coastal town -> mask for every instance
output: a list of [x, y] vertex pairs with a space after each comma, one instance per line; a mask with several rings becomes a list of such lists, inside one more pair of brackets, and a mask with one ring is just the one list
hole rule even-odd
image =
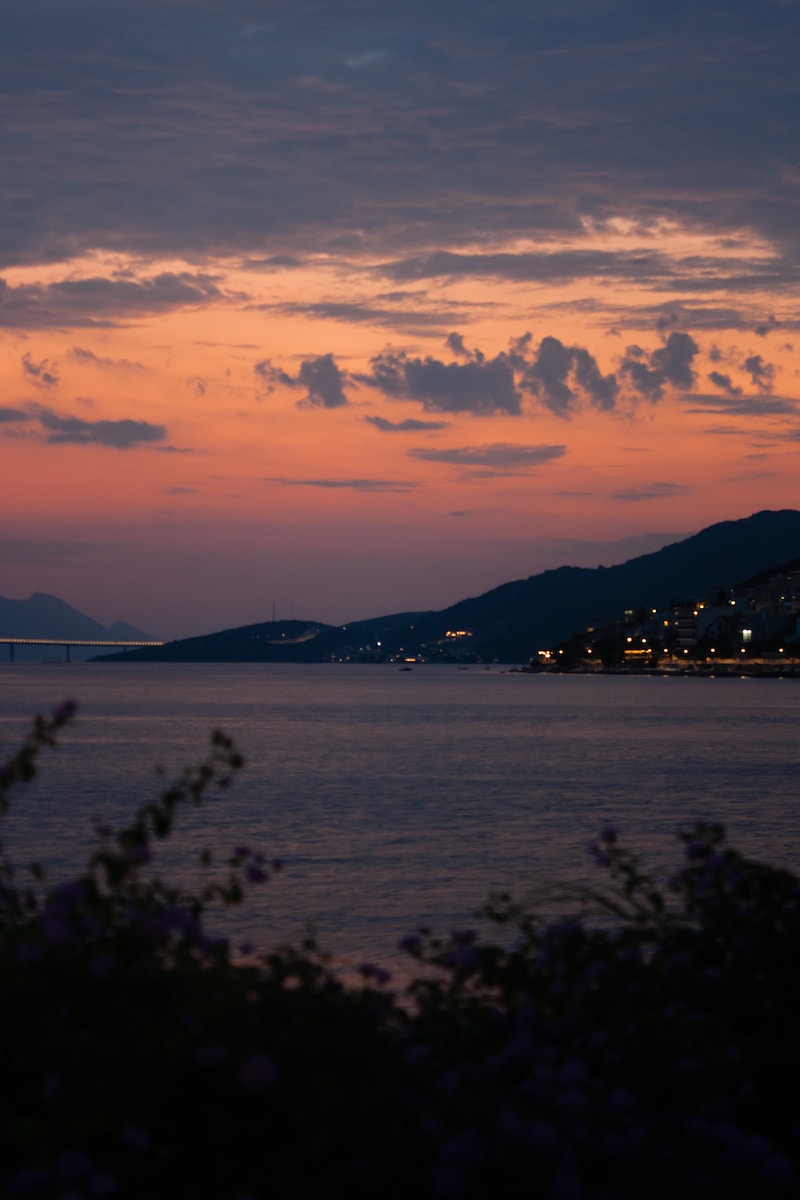
[[693, 600], [677, 599], [667, 608], [626, 610], [620, 617], [601, 618], [554, 648], [539, 649], [528, 669], [536, 671], [591, 671], [620, 673], [800, 675], [800, 561], [796, 560], [786, 566], [757, 576], [736, 587], [721, 589]]

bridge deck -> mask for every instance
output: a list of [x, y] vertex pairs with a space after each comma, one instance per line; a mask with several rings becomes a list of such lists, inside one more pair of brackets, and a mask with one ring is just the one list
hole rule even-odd
[[0, 645], [8, 645], [8, 662], [15, 663], [15, 649], [19, 646], [62, 646], [65, 650], [66, 661], [71, 663], [71, 648], [76, 647], [108, 647], [120, 649], [163, 646], [164, 642], [153, 640], [98, 639], [40, 638], [6, 636], [0, 636]]
[[99, 646], [122, 647], [155, 647], [164, 645], [163, 641], [147, 640], [138, 641], [115, 639], [111, 640], [55, 638], [37, 638], [0, 636], [0, 644], [13, 645], [45, 645], [68, 646]]

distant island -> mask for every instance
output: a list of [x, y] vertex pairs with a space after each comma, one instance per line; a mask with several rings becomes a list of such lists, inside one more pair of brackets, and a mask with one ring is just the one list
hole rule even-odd
[[[539, 651], [592, 649], [586, 633], [612, 630], [612, 637], [634, 637], [625, 624], [639, 626], [657, 616], [662, 625], [676, 609], [691, 613], [704, 596], [713, 601], [756, 577], [784, 577], [800, 554], [800, 511], [761, 511], [747, 518], [715, 524], [684, 540], [610, 568], [563, 567], [509, 583], [441, 610], [394, 614], [337, 626], [311, 621], [269, 621], [166, 643], [162, 647], [98, 656], [96, 662], [392, 662], [404, 664], [427, 662], [529, 664], [543, 661]], [[791, 636], [796, 617], [786, 601], [781, 638]], [[742, 617], [742, 596], [736, 613], [728, 601], [726, 616]], [[683, 637], [690, 636], [684, 614]], [[736, 636], [729, 621], [728, 635]], [[679, 649], [689, 652], [690, 641]]]

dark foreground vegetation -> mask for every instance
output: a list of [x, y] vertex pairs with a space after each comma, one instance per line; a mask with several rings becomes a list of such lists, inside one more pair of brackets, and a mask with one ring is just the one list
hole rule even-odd
[[[96, 847], [80, 876], [51, 884], [35, 866], [23, 879], [4, 858], [0, 865], [0, 1197], [249, 1200], [264, 1197], [540, 1197], [550, 1200], [796, 1196], [800, 1137], [800, 883], [793, 873], [747, 860], [725, 844], [721, 828], [702, 825], [680, 835], [681, 858], [671, 879], [657, 885], [607, 828], [591, 848], [603, 883], [583, 898], [585, 914], [549, 922], [500, 895], [483, 912], [498, 928], [493, 940], [464, 929], [439, 940], [423, 931], [402, 944], [415, 963], [415, 980], [396, 992], [382, 967], [364, 963], [359, 986], [344, 986], [313, 944], [261, 955], [207, 935], [204, 918], [215, 903], [234, 904], [279, 868], [251, 847], [235, 847], [218, 862], [206, 853], [196, 891], [158, 879], [152, 860], [158, 842], [170, 835], [181, 806], [202, 803], [210, 788], [227, 785], [242, 762], [228, 738], [216, 733], [207, 762], [184, 774], [119, 833], [98, 826]], [[5, 813], [12, 793], [35, 773], [38, 757], [73, 715], [67, 704], [35, 725], [17, 752], [0, 769], [0, 798]]]

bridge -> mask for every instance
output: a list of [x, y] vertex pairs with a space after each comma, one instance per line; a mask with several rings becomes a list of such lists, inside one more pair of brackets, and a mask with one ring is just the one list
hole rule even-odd
[[55, 638], [5, 637], [0, 636], [0, 645], [7, 645], [9, 649], [8, 662], [15, 662], [15, 646], [59, 646], [65, 648], [66, 662], [71, 662], [70, 652], [72, 647], [111, 647], [119, 649], [162, 646], [164, 642], [147, 640], [136, 641], [124, 640], [90, 640]]

